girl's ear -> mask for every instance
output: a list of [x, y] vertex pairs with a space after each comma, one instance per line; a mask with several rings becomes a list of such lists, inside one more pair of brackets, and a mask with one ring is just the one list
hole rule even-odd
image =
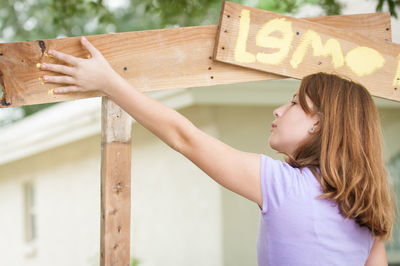
[[309, 133], [313, 134], [314, 133], [319, 131], [320, 129], [320, 125], [319, 120], [320, 119], [316, 118], [314, 124], [313, 122], [313, 126], [309, 129]]

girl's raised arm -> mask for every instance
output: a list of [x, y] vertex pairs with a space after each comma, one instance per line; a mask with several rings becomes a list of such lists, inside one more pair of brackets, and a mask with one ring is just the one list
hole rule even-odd
[[64, 76], [43, 76], [44, 81], [55, 83], [68, 84], [68, 86], [54, 90], [54, 94], [81, 91], [99, 90], [103, 92], [137, 121], [172, 148], [184, 155], [218, 183], [230, 190], [262, 206], [262, 197], [260, 181], [260, 155], [239, 151], [204, 133], [193, 125], [190, 121], [173, 109], [158, 102], [134, 88], [114, 71], [102, 55], [86, 38], [82, 38], [81, 42], [91, 54], [91, 59], [81, 59], [56, 51], [48, 51], [52, 55], [69, 64], [69, 66], [50, 64], [42, 64], [41, 69], [62, 73]]

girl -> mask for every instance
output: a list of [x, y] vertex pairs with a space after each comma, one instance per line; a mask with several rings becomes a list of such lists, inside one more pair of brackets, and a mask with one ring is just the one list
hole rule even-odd
[[259, 234], [257, 243], [258, 265], [265, 265], [387, 265], [384, 243], [391, 235], [394, 218], [394, 206], [384, 166], [382, 151], [380, 121], [372, 98], [364, 87], [334, 75], [319, 73], [303, 78], [298, 92], [291, 101], [275, 110], [269, 143], [272, 148], [288, 157], [284, 164], [267, 156], [239, 151], [202, 132], [184, 117], [174, 110], [161, 104], [135, 89], [114, 71], [102, 55], [86, 38], [82, 37], [81, 42], [91, 55], [91, 59], [81, 59], [56, 51], [48, 50], [48, 53], [70, 65], [42, 64], [41, 69], [65, 74], [60, 76], [43, 76], [44, 82], [70, 84], [53, 90], [57, 94], [81, 91], [100, 90], [149, 130], [171, 147], [185, 156], [221, 185], [258, 204], [261, 212]]

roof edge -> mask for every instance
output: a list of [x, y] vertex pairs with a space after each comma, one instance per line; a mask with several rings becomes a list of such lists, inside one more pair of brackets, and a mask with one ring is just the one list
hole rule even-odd
[[[101, 97], [59, 103], [5, 127], [0, 132], [0, 166], [5, 164], [75, 141], [101, 133]], [[195, 88], [147, 92], [147, 95], [175, 109], [180, 109], [195, 105], [217, 105], [278, 106], [288, 101], [298, 88], [300, 81], [292, 79], [263, 81]], [[400, 104], [382, 99], [375, 99], [378, 107], [385, 108], [400, 108]]]

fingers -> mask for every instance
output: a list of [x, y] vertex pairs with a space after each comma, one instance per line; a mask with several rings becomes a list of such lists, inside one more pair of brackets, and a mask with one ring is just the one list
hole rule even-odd
[[75, 80], [72, 77], [68, 76], [43, 76], [43, 80], [46, 82], [51, 83], [71, 84], [75, 84]]
[[99, 53], [101, 53], [85, 38], [87, 37], [82, 36], [81, 38], [81, 42], [84, 47], [88, 50], [92, 57], [93, 57]]
[[53, 56], [67, 63], [67, 64], [74, 65], [72, 66], [77, 65], [80, 60], [81, 59], [76, 57], [57, 51], [53, 50], [49, 50], [48, 53]]
[[62, 74], [71, 75], [73, 74], [73, 68], [63, 65], [53, 64], [43, 63], [40, 65], [40, 69], [43, 70], [47, 70], [60, 73]]
[[[64, 53], [59, 51], [51, 50], [49, 50], [48, 53], [56, 58], [61, 60], [73, 66], [77, 65], [81, 59]], [[88, 50], [92, 58], [93, 57], [96, 55], [100, 54], [100, 53], [86, 38], [86, 37], [82, 36], [81, 38], [81, 42], [84, 47]]]
[[53, 90], [53, 93], [56, 94], [60, 94], [72, 92], [78, 92], [79, 90], [77, 86], [68, 86], [64, 87], [60, 87]]
[[[68, 64], [68, 66], [58, 64], [40, 63], [36, 66], [42, 70], [46, 70], [59, 73], [65, 76], [54, 76], [46, 75], [42, 77], [43, 81], [47, 83], [54, 83], [70, 85], [70, 86], [61, 87], [49, 90], [49, 93], [56, 94], [60, 94], [72, 92], [76, 92], [83, 91], [83, 88], [79, 87], [79, 79], [77, 75], [80, 71], [84, 71], [83, 63], [87, 61], [86, 60], [66, 54], [65, 53], [53, 50], [49, 50], [48, 53], [58, 59]], [[90, 54], [88, 58], [97, 56], [102, 54], [84, 37], [80, 38], [82, 44]]]

